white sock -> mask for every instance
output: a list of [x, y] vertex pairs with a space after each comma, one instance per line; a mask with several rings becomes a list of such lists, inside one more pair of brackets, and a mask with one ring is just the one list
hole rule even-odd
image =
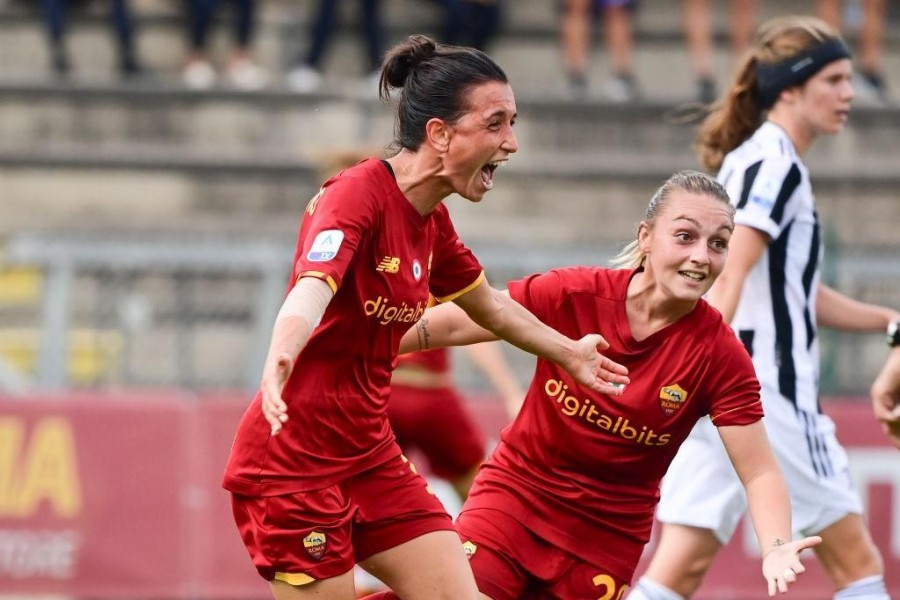
[[631, 591], [626, 598], [628, 600], [686, 600], [685, 598], [663, 585], [651, 580], [646, 577], [642, 577]]
[[858, 580], [835, 593], [834, 600], [890, 600], [882, 575], [875, 575]]

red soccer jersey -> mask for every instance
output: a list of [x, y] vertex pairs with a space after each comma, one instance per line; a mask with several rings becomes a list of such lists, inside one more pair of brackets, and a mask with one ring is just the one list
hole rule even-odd
[[506, 512], [550, 542], [588, 561], [594, 560], [629, 582], [649, 534], [661, 479], [679, 447], [699, 418], [709, 413], [716, 425], [748, 425], [762, 417], [758, 383], [748, 354], [718, 313], [702, 299], [690, 314], [639, 343], [632, 337], [625, 310], [626, 290], [634, 271], [579, 267], [556, 270], [509, 284], [510, 295], [547, 324], [575, 340], [588, 333], [600, 333], [611, 344], [605, 355], [629, 368], [630, 382], [619, 397], [610, 397], [579, 387], [564, 370], [547, 360], [538, 360], [534, 377], [518, 418], [501, 433], [501, 441], [477, 479], [464, 508], [487, 507]]
[[291, 285], [306, 275], [325, 280], [337, 291], [298, 359], [283, 394], [290, 417], [280, 433], [273, 437], [260, 409], [261, 396], [258, 392], [239, 424], [223, 484], [228, 490], [247, 495], [273, 495], [320, 488], [381, 463], [400, 452], [384, 414], [391, 371], [403, 333], [422, 315], [431, 294], [440, 301], [448, 301], [476, 286], [483, 278], [483, 270], [471, 252], [460, 242], [443, 203], [425, 217], [418, 213], [399, 189], [387, 163], [371, 158], [329, 180], [308, 206], [300, 229]]

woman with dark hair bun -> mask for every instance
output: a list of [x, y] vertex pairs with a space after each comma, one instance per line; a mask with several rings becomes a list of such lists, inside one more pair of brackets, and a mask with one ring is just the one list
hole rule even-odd
[[519, 148], [513, 132], [517, 106], [503, 70], [486, 55], [474, 49], [439, 45], [426, 37], [416, 35], [387, 53], [379, 81], [382, 98], [398, 88], [395, 152], [388, 160], [367, 159], [329, 179], [307, 206], [301, 223], [288, 292], [276, 320], [259, 390], [239, 425], [222, 485], [231, 492], [235, 520], [258, 572], [269, 582], [276, 600], [315, 598], [349, 600], [355, 597], [352, 570], [356, 562], [385, 582], [405, 600], [473, 600], [478, 597], [474, 578], [447, 512], [401, 452], [385, 415], [391, 375], [402, 335], [422, 317], [430, 295], [440, 302], [455, 302], [474, 321], [497, 336], [560, 365], [576, 382], [602, 393], [618, 394], [617, 384], [627, 383], [626, 369], [597, 353], [608, 344], [596, 333], [573, 340], [544, 325], [526, 309], [489, 285], [480, 264], [457, 236], [443, 200], [454, 193], [476, 203], [493, 187], [495, 171]]

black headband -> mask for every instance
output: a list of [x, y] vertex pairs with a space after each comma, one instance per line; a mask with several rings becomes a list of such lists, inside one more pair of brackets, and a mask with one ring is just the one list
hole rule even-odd
[[840, 39], [831, 39], [809, 50], [775, 63], [763, 63], [757, 62], [757, 73], [756, 94], [762, 108], [767, 109], [774, 105], [781, 91], [804, 83], [828, 64], [840, 59], [851, 58], [851, 53]]

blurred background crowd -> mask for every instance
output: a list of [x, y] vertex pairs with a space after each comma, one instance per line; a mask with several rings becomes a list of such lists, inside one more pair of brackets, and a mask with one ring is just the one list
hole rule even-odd
[[[284, 88], [302, 93], [317, 91], [322, 84], [328, 52], [340, 28], [347, 26], [361, 37], [360, 72], [362, 83], [372, 89], [382, 53], [404, 27], [419, 32], [424, 25], [442, 42], [488, 49], [508, 36], [522, 36], [515, 13], [523, 10], [521, 3], [498, 0], [422, 0], [412, 9], [420, 19], [394, 19], [397, 0], [305, 0], [274, 2], [262, 0], [5, 0], [0, 6], [8, 16], [42, 19], [48, 43], [48, 65], [59, 78], [76, 76], [68, 34], [90, 20], [107, 18], [116, 49], [116, 69], [123, 79], [156, 77], [172, 79], [174, 65], [157, 59], [150, 43], [142, 43], [143, 29], [154, 31], [163, 24], [182, 27], [182, 57], [178, 67], [183, 85], [193, 89], [208, 89], [220, 83], [242, 90]], [[642, 74], [635, 57], [660, 7], [652, 1], [626, 0], [553, 0], [539, 34], [558, 37], [560, 61], [572, 98], [584, 98], [592, 92], [591, 61], [594, 45], [604, 48], [609, 76], [597, 90], [607, 101], [624, 103], [640, 99], [645, 86], [649, 95], [656, 93], [651, 73]], [[724, 36], [732, 53], [738, 57], [748, 46], [761, 15], [795, 8], [782, 3], [742, 0], [715, 3], [710, 0], [680, 0], [665, 10], [681, 13], [680, 31], [668, 30], [667, 35], [680, 35], [689, 55], [697, 100], [710, 103], [717, 96], [715, 36]], [[885, 42], [893, 23], [900, 18], [888, 0], [816, 0], [806, 9], [857, 39], [858, 90], [868, 101], [886, 105], [894, 102], [885, 78]], [[280, 56], [253, 58], [258, 36], [265, 38], [274, 24], [291, 32], [292, 42]], [[210, 41], [219, 25], [228, 31], [230, 50], [213, 54]], [[98, 67], [87, 56], [78, 68], [90, 73]], [[719, 12], [727, 13], [725, 26], [720, 28]], [[278, 11], [266, 4], [281, 4]]]

